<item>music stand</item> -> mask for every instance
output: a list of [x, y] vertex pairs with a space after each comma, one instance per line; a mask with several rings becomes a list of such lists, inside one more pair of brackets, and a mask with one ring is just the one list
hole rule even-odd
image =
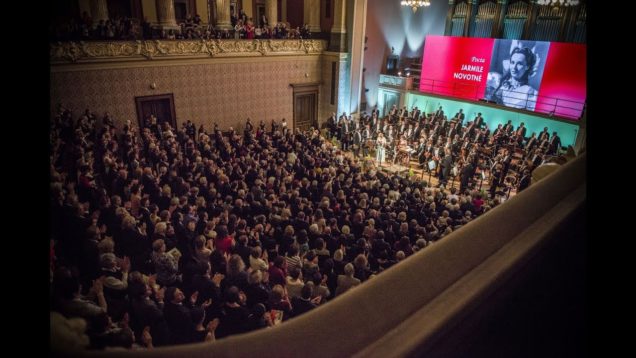
[[428, 186], [432, 185], [430, 183], [432, 172], [436, 167], [436, 164], [434, 160], [432, 160], [428, 162], [429, 173], [428, 182]]

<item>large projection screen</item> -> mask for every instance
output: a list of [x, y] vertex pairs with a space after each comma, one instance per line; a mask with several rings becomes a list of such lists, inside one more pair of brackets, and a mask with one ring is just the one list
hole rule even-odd
[[501, 39], [436, 36], [427, 36], [424, 49], [420, 85], [421, 92], [471, 100], [484, 100], [507, 107], [547, 114], [574, 120], [580, 119], [586, 98], [586, 46], [581, 44]]

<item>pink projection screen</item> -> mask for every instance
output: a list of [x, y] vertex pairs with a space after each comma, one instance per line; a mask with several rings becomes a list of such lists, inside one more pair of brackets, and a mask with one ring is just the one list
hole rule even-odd
[[518, 40], [437, 36], [427, 36], [424, 49], [420, 85], [420, 91], [430, 93], [472, 100], [484, 100], [507, 107], [537, 112], [576, 120], [580, 118], [586, 98], [586, 45], [579, 44]]

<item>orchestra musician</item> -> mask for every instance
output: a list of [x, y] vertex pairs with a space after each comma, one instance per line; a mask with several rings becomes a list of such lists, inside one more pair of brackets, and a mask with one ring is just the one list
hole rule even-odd
[[467, 157], [465, 160], [461, 160], [461, 166], [459, 171], [460, 183], [460, 192], [464, 192], [469, 186], [470, 181], [473, 177], [475, 169], [472, 157]]
[[463, 139], [461, 140], [468, 140], [472, 137], [475, 126], [474, 127], [474, 122], [468, 122], [468, 126], [465, 128], [461, 138]]
[[370, 121], [370, 123], [373, 128], [377, 128], [379, 120], [379, 118], [377, 112], [373, 112]]
[[421, 112], [417, 106], [415, 107], [414, 107], [413, 111], [411, 115], [411, 117], [414, 119], [412, 120], [418, 121], [421, 114]]
[[360, 153], [360, 149], [363, 144], [362, 131], [359, 129], [357, 129], [353, 131], [353, 145], [354, 157], [358, 157]]
[[549, 140], [550, 136], [548, 129], [548, 127], [544, 127], [543, 131], [541, 132], [540, 133], [538, 137], [539, 142], [541, 142], [544, 140]]
[[338, 124], [342, 123], [340, 122], [347, 119], [347, 117], [346, 112], [343, 112], [341, 116], [340, 116], [338, 120]]
[[397, 115], [398, 112], [397, 105], [394, 104], [389, 112], [390, 118], [392, 118]]
[[535, 168], [542, 164], [543, 160], [543, 155], [542, 150], [541, 148], [537, 148], [534, 153], [530, 161], [532, 164], [534, 168]]
[[[372, 141], [373, 137], [373, 133], [369, 124], [367, 124], [361, 136], [362, 136], [362, 140], [364, 144], [369, 143]], [[363, 154], [365, 157], [369, 154], [368, 152], [370, 148], [369, 145], [363, 145]]]
[[517, 129], [515, 134], [516, 138], [516, 140], [520, 145], [525, 138], [526, 134], [526, 128], [524, 122], [521, 122], [519, 127]]
[[526, 152], [527, 153], [528, 153], [533, 150], [533, 149], [536, 145], [537, 147], [538, 141], [536, 137], [536, 132], [533, 132], [528, 140], [525, 144], [524, 148]]
[[425, 159], [426, 159], [425, 153], [427, 148], [426, 142], [426, 138], [424, 137], [420, 137], [418, 146], [416, 150], [416, 155], [418, 159], [418, 163], [420, 167], [421, 169], [425, 163]]
[[420, 137], [422, 133], [422, 127], [420, 122], [418, 121], [417, 120], [414, 130], [413, 137], [416, 139]]
[[517, 193], [521, 192], [522, 191], [530, 185], [531, 179], [530, 170], [526, 169], [525, 169], [518, 183], [517, 188]]
[[491, 199], [492, 197], [494, 199], [497, 188], [502, 180], [503, 177], [502, 172], [503, 164], [499, 163], [496, 163], [491, 173], [490, 189], [489, 190]]
[[552, 137], [549, 142], [549, 145], [548, 154], [556, 155], [561, 147], [561, 141], [559, 136], [558, 136], [556, 131], [554, 131], [552, 135]]
[[444, 155], [440, 163], [441, 170], [440, 171], [439, 181], [439, 185], [445, 187], [450, 176], [453, 162], [452, 157], [451, 151], [448, 149], [444, 149]]
[[372, 119], [375, 115], [376, 120], [379, 116], [379, 110], [377, 106], [377, 104], [375, 105], [374, 106], [371, 112]]
[[398, 112], [398, 117], [403, 118], [401, 117], [406, 117], [408, 114], [408, 110], [406, 106], [402, 106], [404, 107]]
[[394, 164], [399, 161], [398, 160], [402, 159], [404, 155], [406, 152], [406, 148], [408, 144], [404, 136], [400, 136], [395, 140], [394, 145], [394, 149], [393, 164]]
[[481, 127], [484, 123], [483, 116], [482, 118], [482, 113], [479, 112], [473, 121], [475, 127], [479, 129], [481, 129]]
[[[351, 142], [351, 130], [349, 121], [345, 115], [343, 119], [339, 122], [340, 132], [341, 149], [345, 151], [348, 150], [350, 142]], [[344, 111], [343, 114], [344, 116]]]
[[332, 112], [331, 116], [327, 119], [328, 137], [329, 139], [333, 138], [336, 134], [337, 130], [337, 120], [336, 113]]
[[511, 120], [508, 120], [506, 124], [503, 128], [504, 132], [509, 136], [513, 133], [514, 129], [513, 125]]
[[465, 114], [463, 113], [463, 109], [459, 109], [459, 112], [456, 113], [454, 117], [456, 119], [460, 122], [457, 123], [462, 123], [465, 118]]
[[386, 140], [390, 143], [394, 142], [395, 138], [395, 136], [394, 127], [391, 125], [389, 125], [387, 134], [386, 136]]
[[440, 106], [438, 110], [435, 112], [434, 117], [437, 118], [443, 118], [444, 114], [444, 112], [442, 108], [442, 106]]
[[405, 134], [407, 138], [409, 141], [413, 141], [415, 139], [414, 136], [415, 131], [414, 130], [413, 124], [409, 124], [407, 129], [406, 130]]
[[498, 138], [502, 136], [504, 134], [503, 125], [500, 123], [494, 131], [493, 133], [493, 137]]

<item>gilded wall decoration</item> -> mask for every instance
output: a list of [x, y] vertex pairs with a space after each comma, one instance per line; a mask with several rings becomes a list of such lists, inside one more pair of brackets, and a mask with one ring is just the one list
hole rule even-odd
[[59, 42], [50, 44], [50, 64], [82, 63], [118, 60], [150, 60], [158, 58], [167, 59], [174, 59], [212, 57], [219, 55], [226, 57], [239, 57], [316, 54], [320, 54], [327, 48], [325, 40], [273, 40], [269, 39], [263, 40], [220, 40], [186, 40], [170, 41], [158, 40], [118, 42]]

